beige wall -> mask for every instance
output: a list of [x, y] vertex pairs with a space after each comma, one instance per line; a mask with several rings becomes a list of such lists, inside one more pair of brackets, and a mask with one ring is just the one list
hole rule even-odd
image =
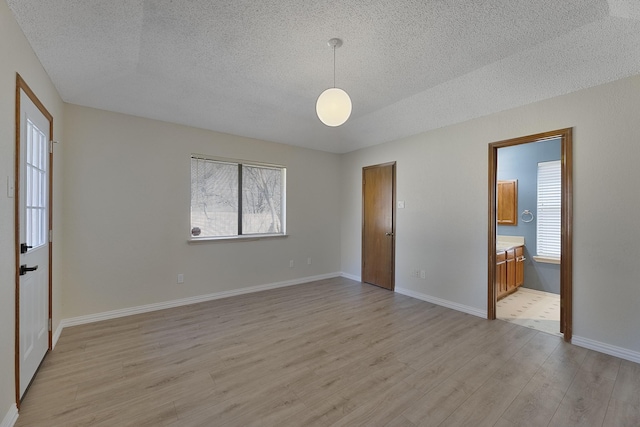
[[[339, 155], [245, 138], [77, 106], [67, 105], [65, 112], [63, 229], [64, 235], [64, 317], [68, 318], [207, 294], [337, 272], [340, 267], [339, 242]], [[192, 153], [286, 165], [287, 169], [287, 232], [290, 237], [264, 240], [189, 244], [190, 157]], [[184, 273], [185, 284], [176, 285], [177, 273]], [[307, 265], [307, 257], [312, 257], [312, 265]], [[288, 268], [291, 258], [296, 267]]]
[[[0, 348], [0, 423], [8, 408], [15, 402], [14, 367], [15, 295], [14, 198], [7, 197], [7, 177], [14, 177], [15, 147], [15, 95], [16, 73], [19, 73], [54, 117], [54, 137], [60, 139], [62, 134], [63, 104], [54, 87], [38, 61], [14, 19], [5, 1], [1, 0], [0, 6], [0, 182], [0, 337], [2, 341]], [[60, 293], [60, 246], [61, 240], [59, 206], [58, 199], [54, 199], [54, 290], [53, 294], [54, 310], [54, 326], [60, 323], [61, 302]], [[56, 153], [56, 166], [54, 170], [55, 197], [61, 196], [60, 177], [61, 157]]]
[[[640, 192], [636, 190], [640, 177], [640, 119], [640, 75], [630, 78], [389, 143], [347, 154], [341, 159], [343, 180], [341, 234], [342, 271], [355, 276], [360, 276], [361, 167], [368, 165], [397, 160], [397, 199], [406, 201], [406, 209], [397, 210], [396, 286], [463, 306], [471, 311], [486, 312], [487, 266], [487, 145], [491, 142], [567, 127], [574, 127], [574, 336], [636, 352], [640, 352], [640, 261], [640, 231], [637, 214], [640, 210]], [[426, 280], [409, 277], [412, 269], [424, 269], [427, 274]]]

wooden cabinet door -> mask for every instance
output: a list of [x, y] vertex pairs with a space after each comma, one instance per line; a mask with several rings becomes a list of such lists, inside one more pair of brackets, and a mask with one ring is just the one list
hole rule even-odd
[[509, 249], [506, 253], [506, 259], [507, 281], [507, 291], [510, 291], [516, 288], [516, 270], [515, 249]]
[[495, 284], [497, 295], [497, 300], [507, 294], [507, 275], [506, 254], [503, 250], [502, 252], [497, 252], [496, 257], [496, 265]]
[[502, 180], [497, 182], [497, 223], [500, 225], [517, 225], [517, 180]]
[[515, 287], [522, 286], [524, 282], [524, 261], [525, 259], [523, 253], [524, 253], [522, 245], [515, 248], [515, 260], [516, 258], [515, 265]]

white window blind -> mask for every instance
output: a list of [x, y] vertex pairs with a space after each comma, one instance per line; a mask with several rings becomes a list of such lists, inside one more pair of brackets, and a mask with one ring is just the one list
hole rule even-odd
[[540, 256], [560, 258], [561, 254], [561, 160], [538, 163], [537, 188], [537, 255]]

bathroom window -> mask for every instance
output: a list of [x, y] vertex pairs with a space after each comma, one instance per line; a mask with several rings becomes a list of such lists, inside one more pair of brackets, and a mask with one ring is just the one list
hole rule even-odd
[[538, 163], [537, 184], [537, 256], [560, 260], [561, 253], [561, 160]]
[[285, 188], [286, 168], [282, 166], [262, 164], [248, 162], [219, 160], [192, 154], [191, 161], [191, 236], [192, 240], [235, 238], [243, 236], [252, 237], [285, 235]]

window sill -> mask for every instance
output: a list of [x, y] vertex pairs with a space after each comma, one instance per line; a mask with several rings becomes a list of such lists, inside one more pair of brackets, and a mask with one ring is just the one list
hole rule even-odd
[[234, 236], [218, 237], [214, 237], [192, 238], [188, 239], [188, 244], [211, 243], [223, 242], [246, 241], [253, 241], [269, 239], [285, 238], [289, 236], [286, 234], [263, 234], [259, 235], [248, 235]]
[[560, 257], [539, 256], [533, 256], [533, 259], [537, 262], [542, 263], [557, 264], [557, 265], [561, 264], [561, 260]]

